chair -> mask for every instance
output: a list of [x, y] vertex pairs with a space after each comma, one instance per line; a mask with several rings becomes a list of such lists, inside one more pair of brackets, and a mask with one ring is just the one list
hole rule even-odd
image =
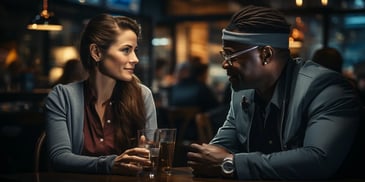
[[42, 131], [42, 132], [38, 138], [35, 146], [34, 161], [34, 172], [40, 172], [40, 165], [42, 160], [41, 159], [41, 155], [45, 140], [46, 135], [45, 131]]
[[204, 113], [198, 113], [195, 118], [197, 127], [198, 135], [198, 142], [201, 143], [209, 143], [210, 141], [213, 137], [213, 130], [210, 119], [209, 118], [208, 114]]

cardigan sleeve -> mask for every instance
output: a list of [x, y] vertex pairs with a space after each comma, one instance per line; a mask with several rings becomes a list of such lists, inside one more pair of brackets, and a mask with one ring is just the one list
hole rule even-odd
[[156, 109], [152, 93], [150, 89], [144, 85], [141, 84], [142, 94], [143, 99], [144, 101], [146, 112], [146, 128], [157, 128], [157, 120]]
[[46, 100], [45, 106], [47, 146], [48, 152], [48, 158], [52, 169], [57, 171], [72, 172], [97, 173], [111, 173], [111, 168], [116, 155], [112, 155], [95, 157], [80, 155], [82, 146], [82, 131], [83, 127], [82, 120], [83, 117], [78, 117], [81, 112], [79, 107], [84, 108], [81, 106], [83, 102], [83, 96], [79, 94], [82, 93], [82, 86], [75, 84], [69, 85], [59, 85], [55, 86], [48, 96]]

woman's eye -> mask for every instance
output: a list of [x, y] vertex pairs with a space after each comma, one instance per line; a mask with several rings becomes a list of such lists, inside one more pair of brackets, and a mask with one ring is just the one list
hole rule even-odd
[[121, 51], [126, 54], [129, 54], [131, 52], [131, 48], [123, 48]]

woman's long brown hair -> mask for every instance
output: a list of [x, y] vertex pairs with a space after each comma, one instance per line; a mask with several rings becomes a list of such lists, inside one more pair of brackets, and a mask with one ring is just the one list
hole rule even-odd
[[144, 105], [143, 98], [141, 94], [141, 88], [139, 84], [138, 85], [139, 80], [135, 76], [131, 82], [118, 81], [113, 91], [112, 100], [116, 100], [118, 103], [113, 109], [116, 118], [120, 122], [114, 122], [115, 127], [113, 128], [118, 128], [115, 133], [116, 140], [117, 146], [121, 146], [121, 151], [131, 147], [135, 144], [132, 138], [134, 139], [138, 129], [144, 128], [146, 119], [146, 113]]

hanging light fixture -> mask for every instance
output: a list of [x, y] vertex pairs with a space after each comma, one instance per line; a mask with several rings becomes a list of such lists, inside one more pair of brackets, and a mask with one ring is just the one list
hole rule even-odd
[[57, 18], [54, 16], [53, 12], [49, 12], [48, 9], [48, 0], [43, 0], [43, 9], [39, 15], [38, 13], [35, 17], [27, 27], [28, 29], [33, 30], [53, 31], [58, 31], [62, 30], [63, 27], [62, 26], [59, 22]]

